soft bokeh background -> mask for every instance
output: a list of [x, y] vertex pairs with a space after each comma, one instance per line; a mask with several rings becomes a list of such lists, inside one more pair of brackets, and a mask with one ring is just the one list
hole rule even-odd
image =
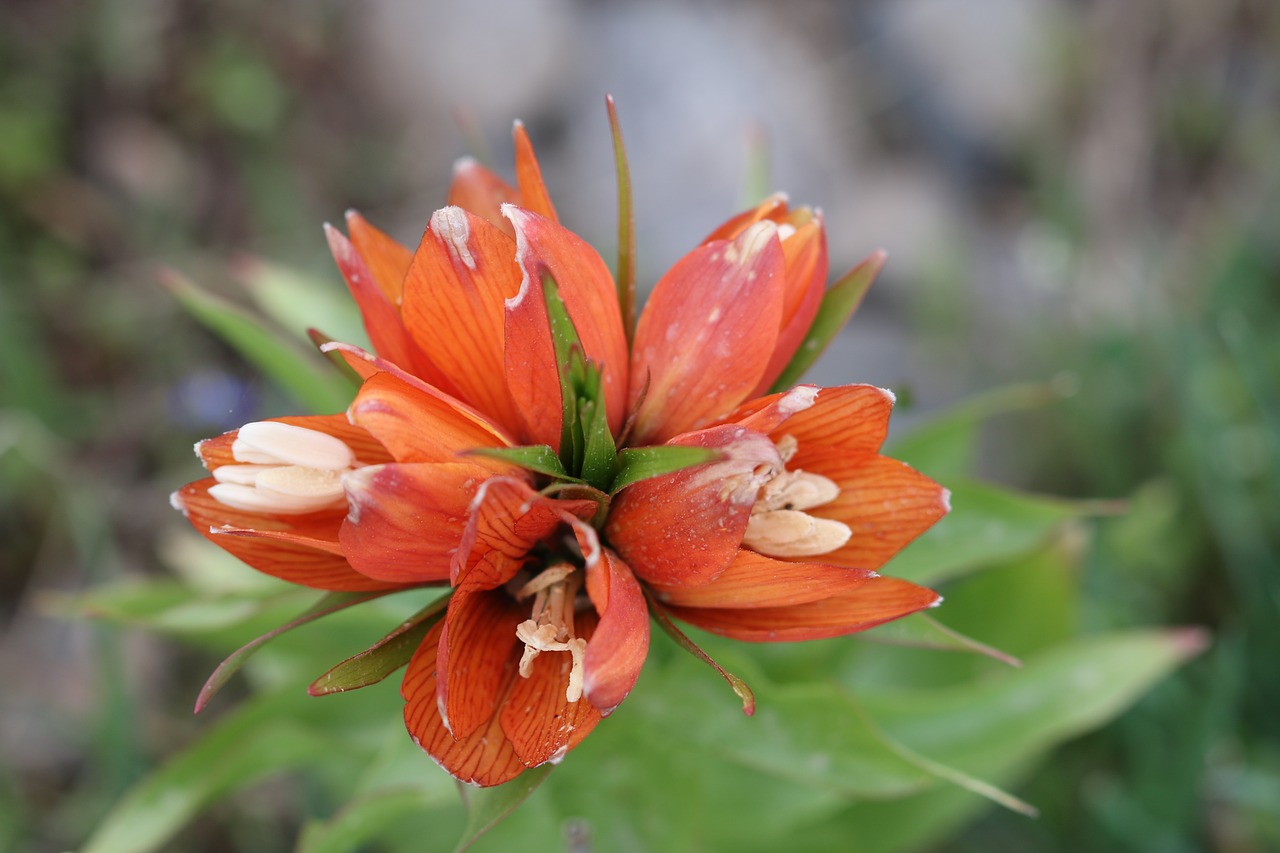
[[[507, 164], [511, 119], [526, 121], [563, 219], [607, 253], [614, 238], [614, 186], [602, 95], [616, 95], [632, 160], [642, 280], [650, 281], [741, 203], [753, 152], [768, 147], [774, 186], [825, 211], [837, 272], [881, 246], [892, 260], [855, 321], [822, 363], [819, 381], [868, 381], [900, 389], [902, 422], [1010, 380], [1050, 380], [1062, 397], [1051, 406], [997, 421], [982, 462], [990, 477], [1041, 492], [1128, 500], [1128, 513], [1098, 521], [1084, 561], [1085, 627], [1205, 624], [1215, 645], [1111, 727], [1063, 749], [1018, 792], [1044, 809], [1040, 821], [992, 810], [944, 849], [1255, 851], [1280, 845], [1280, 392], [1280, 13], [1265, 0], [1086, 2], [1036, 0], [630, 3], [606, 0], [283, 2], [163, 0], [7, 0], [0, 11], [0, 715], [0, 849], [55, 850], [76, 846], [126, 786], [208, 723], [188, 717], [189, 701], [215, 659], [145, 635], [57, 617], [59, 595], [122, 576], [170, 573], [167, 536], [181, 525], [165, 495], [199, 473], [189, 450], [193, 440], [297, 406], [187, 317], [157, 281], [166, 265], [232, 297], [258, 255], [340, 285], [317, 226], [353, 206], [410, 244], [444, 195], [453, 159], [480, 143]], [[211, 851], [232, 844], [245, 820], [266, 824], [281, 845], [292, 833], [289, 821], [234, 801], [205, 819], [199, 836]]]

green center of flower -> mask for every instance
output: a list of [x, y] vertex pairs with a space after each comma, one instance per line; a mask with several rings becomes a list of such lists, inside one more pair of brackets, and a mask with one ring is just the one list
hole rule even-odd
[[533, 661], [543, 652], [569, 652], [572, 657], [572, 666], [566, 691], [566, 701], [575, 702], [581, 698], [583, 687], [583, 665], [587, 644], [586, 638], [576, 637], [574, 630], [574, 614], [578, 606], [578, 594], [583, 584], [583, 572], [565, 561], [549, 566], [514, 590], [515, 599], [522, 602], [532, 598], [531, 617], [516, 626], [516, 635], [524, 645], [524, 651], [519, 664], [519, 674], [526, 679], [532, 675]]
[[764, 483], [752, 510], [743, 542], [744, 546], [767, 556], [782, 557], [809, 557], [829, 553], [841, 547], [850, 539], [852, 532], [848, 526], [836, 520], [812, 516], [804, 511], [831, 503], [840, 496], [840, 488], [835, 482], [821, 475], [797, 469], [788, 471], [785, 466], [798, 450], [798, 442], [792, 435], [785, 435], [776, 443], [783, 464], [771, 478]]

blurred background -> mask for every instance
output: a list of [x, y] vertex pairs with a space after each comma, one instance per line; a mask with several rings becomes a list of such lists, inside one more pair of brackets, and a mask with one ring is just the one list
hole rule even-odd
[[[815, 378], [824, 382], [868, 381], [900, 390], [900, 423], [1011, 381], [1050, 381], [1059, 400], [994, 422], [980, 463], [989, 478], [1047, 494], [1125, 500], [1128, 512], [1095, 521], [1080, 577], [1085, 628], [1188, 624], [1210, 627], [1214, 645], [1109, 728], [1064, 747], [1018, 791], [1043, 809], [1038, 821], [993, 809], [939, 849], [1260, 851], [1280, 845], [1280, 237], [1280, 8], [1264, 0], [967, 0], [623, 2], [619, 0], [276, 2], [177, 0], [6, 0], [0, 10], [0, 678], [0, 850], [74, 848], [126, 787], [199, 730], [187, 709], [216, 657], [141, 633], [58, 617], [57, 597], [122, 577], [170, 574], [169, 536], [183, 525], [166, 495], [200, 473], [191, 443], [251, 420], [299, 409], [294, 400], [197, 325], [159, 283], [166, 266], [243, 302], [240, 282], [267, 262], [303, 272], [342, 292], [319, 227], [354, 207], [411, 246], [444, 196], [454, 158], [478, 149], [507, 171], [512, 118], [526, 122], [563, 220], [609, 255], [616, 234], [614, 177], [603, 94], [616, 96], [632, 164], [642, 280], [649, 282], [744, 202], [755, 155], [767, 151], [773, 187], [824, 210], [836, 274], [878, 247], [891, 253], [887, 269]], [[204, 849], [225, 849], [245, 808], [231, 803], [203, 820]]]

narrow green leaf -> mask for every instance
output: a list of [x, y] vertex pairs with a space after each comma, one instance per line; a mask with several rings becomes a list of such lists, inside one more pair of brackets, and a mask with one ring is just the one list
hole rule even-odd
[[645, 593], [649, 602], [651, 615], [668, 636], [672, 638], [684, 651], [711, 667], [726, 681], [741, 700], [743, 713], [749, 717], [755, 713], [756, 703], [754, 693], [744, 680], [725, 669], [677, 627], [665, 610], [646, 589]]
[[722, 458], [722, 453], [714, 449], [671, 445], [658, 445], [649, 447], [625, 448], [617, 454], [618, 469], [610, 489], [610, 494], [615, 494], [624, 488], [642, 480], [675, 472]]
[[351, 366], [342, 355], [340, 351], [323, 349], [324, 345], [333, 342], [335, 339], [313, 327], [307, 329], [307, 336], [324, 357], [357, 389], [363, 381], [359, 374]]
[[[141, 781], [118, 802], [81, 849], [81, 853], [146, 853], [161, 849], [185, 824], [218, 800], [270, 774], [306, 766], [332, 765], [348, 747], [349, 728], [331, 724], [321, 731], [307, 720], [307, 706], [320, 704], [296, 691], [269, 694], [252, 699], [203, 732], [198, 740]], [[331, 705], [325, 718], [334, 721]], [[357, 707], [352, 703], [342, 703], [349, 709]]]
[[584, 480], [602, 491], [606, 491], [613, 480], [617, 466], [617, 451], [609, 427], [605, 401], [602, 388], [602, 378], [597, 368], [592, 363], [588, 368], [588, 377], [584, 397], [580, 402], [581, 427], [585, 441], [583, 463], [581, 473]]
[[440, 807], [421, 789], [414, 786], [397, 786], [377, 790], [348, 801], [339, 812], [328, 820], [315, 822], [306, 826], [298, 842], [297, 853], [349, 853], [354, 850], [373, 849], [367, 845], [381, 839], [395, 824]]
[[296, 347], [240, 308], [203, 290], [175, 271], [164, 272], [162, 281], [183, 307], [199, 322], [223, 340], [308, 409], [318, 412], [341, 411], [350, 403], [351, 390], [339, 379], [323, 372]]
[[954, 766], [978, 766], [994, 756], [1018, 756], [1043, 751], [1066, 739], [1100, 726], [1131, 705], [1156, 681], [1207, 646], [1208, 635], [1197, 628], [1124, 632], [1079, 638], [1027, 657], [1022, 669], [1004, 669], [963, 684], [939, 689], [886, 691], [861, 696], [866, 710], [892, 738]]
[[1074, 502], [1031, 495], [973, 481], [951, 482], [951, 512], [891, 560], [886, 571], [892, 575], [930, 586], [984, 567], [993, 566], [1030, 551], [1043, 542], [1064, 523], [1095, 511], [1097, 506], [1087, 502]]
[[791, 360], [770, 389], [770, 393], [787, 390], [796, 384], [810, 366], [817, 360], [833, 338], [850, 319], [886, 261], [887, 255], [882, 251], [877, 251], [857, 265], [826, 291], [816, 317], [805, 338]]
[[329, 695], [368, 686], [379, 682], [408, 663], [431, 628], [444, 616], [450, 596], [446, 594], [416, 613], [369, 648], [339, 663], [311, 684], [307, 691], [313, 696]]
[[861, 633], [861, 639], [895, 645], [949, 651], [960, 651], [980, 654], [1016, 668], [1022, 665], [1019, 659], [946, 626], [927, 614], [918, 613], [911, 616], [895, 620]]
[[542, 276], [543, 292], [559, 374], [562, 400], [562, 433], [559, 454], [566, 470], [574, 474], [580, 471], [583, 447], [583, 441], [577, 416], [578, 396], [574, 374], [582, 369], [583, 350], [580, 339], [552, 276], [544, 271]]
[[629, 347], [633, 339], [635, 328], [636, 270], [635, 218], [629, 165], [613, 95], [606, 95], [606, 104], [613, 142], [618, 193], [618, 256], [616, 272], [616, 285], [624, 329]]
[[583, 482], [578, 478], [569, 476], [560, 459], [549, 445], [539, 445], [504, 448], [478, 448], [467, 451], [464, 455], [477, 455], [506, 461], [535, 472], [547, 475], [557, 479]]
[[998, 787], [954, 768], [929, 759], [890, 737], [873, 721], [862, 706], [854, 698], [854, 705], [862, 721], [878, 740], [896, 754], [929, 773], [1014, 811], [1030, 817], [1037, 817], [1039, 813], [1035, 807]]
[[282, 634], [299, 626], [339, 611], [386, 595], [386, 591], [370, 592], [330, 592], [294, 620], [253, 640], [230, 655], [212, 673], [198, 695], [194, 709], [195, 713], [199, 713], [225, 684], [259, 648]]
[[337, 284], [338, 279], [327, 281], [317, 279], [293, 269], [247, 255], [238, 259], [233, 268], [236, 277], [262, 313], [281, 328], [302, 339], [310, 325], [336, 331], [339, 340], [368, 349], [368, 339], [358, 309], [345, 288]]
[[471, 788], [459, 785], [463, 800], [468, 812], [466, 827], [457, 847], [458, 852], [464, 850], [470, 846], [481, 836], [509, 815], [539, 787], [555, 766], [548, 762], [538, 767], [525, 771], [513, 780], [502, 785], [488, 788]]
[[772, 189], [771, 148], [767, 131], [761, 124], [749, 128], [746, 141], [746, 166], [742, 193], [741, 206], [745, 208], [757, 206], [768, 196]]
[[1040, 407], [1064, 398], [1072, 391], [1065, 381], [1013, 384], [971, 397], [948, 411], [934, 417], [891, 442], [888, 455], [907, 463], [941, 482], [972, 476], [979, 428], [986, 420], [1001, 414]]

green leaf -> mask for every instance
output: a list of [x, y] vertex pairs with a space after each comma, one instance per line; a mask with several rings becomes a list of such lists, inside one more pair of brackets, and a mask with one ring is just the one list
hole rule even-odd
[[304, 353], [242, 309], [201, 289], [174, 271], [164, 273], [164, 283], [183, 307], [198, 321], [218, 336], [308, 409], [317, 412], [331, 412], [344, 410], [351, 400], [351, 389], [340, 379], [319, 370], [318, 364], [307, 358]]
[[543, 291], [559, 375], [562, 399], [562, 433], [559, 454], [566, 470], [574, 474], [580, 471], [583, 451], [583, 440], [578, 419], [578, 390], [575, 375], [584, 372], [584, 351], [575, 327], [559, 294], [554, 278], [545, 271], [542, 276]]
[[683, 650], [696, 659], [709, 666], [729, 685], [741, 701], [743, 714], [750, 717], [755, 713], [756, 703], [754, 694], [746, 681], [725, 669], [714, 659], [678, 628], [667, 613], [646, 590], [646, 596], [649, 600], [651, 616], [671, 639]]
[[1071, 391], [1066, 383], [1056, 381], [1044, 383], [1023, 383], [996, 389], [973, 397], [944, 413], [931, 419], [891, 442], [888, 454], [942, 482], [972, 476], [979, 428], [986, 420], [1001, 414], [1040, 407], [1061, 399]]
[[[128, 791], [81, 849], [81, 853], [145, 853], [159, 849], [189, 821], [221, 798], [268, 775], [295, 768], [331, 764], [343, 757], [344, 750], [363, 750], [363, 745], [352, 734], [370, 725], [366, 718], [351, 730], [349, 713], [343, 725], [333, 713], [326, 714], [327, 726], [321, 731], [313, 726], [314, 713], [307, 705], [321, 705], [298, 691], [265, 695], [232, 712], [204, 733], [200, 739]], [[344, 703], [349, 711], [377, 710], [386, 697], [377, 696], [378, 703]]]
[[833, 338], [850, 319], [886, 261], [887, 255], [882, 251], [877, 251], [857, 265], [827, 290], [823, 297], [818, 313], [804, 340], [771, 388], [770, 393], [785, 391], [794, 386], [813, 363], [817, 360]]
[[672, 473], [723, 458], [721, 452], [714, 449], [671, 445], [658, 445], [646, 447], [625, 448], [617, 453], [618, 469], [610, 489], [610, 494], [615, 494], [630, 485], [643, 480]]
[[872, 628], [860, 634], [860, 639], [896, 645], [945, 651], [955, 651], [977, 653], [1014, 667], [1021, 667], [1021, 661], [1015, 657], [983, 643], [948, 627], [927, 614], [919, 613]]
[[742, 191], [742, 207], [746, 208], [758, 205], [768, 196], [772, 188], [771, 149], [769, 137], [763, 126], [756, 126], [748, 130], [746, 142], [746, 166]]
[[959, 481], [951, 484], [951, 512], [891, 560], [886, 567], [886, 573], [925, 585], [932, 585], [1009, 559], [1032, 550], [1066, 522], [1097, 509], [1097, 505], [1029, 495], [973, 481]]
[[1196, 628], [1123, 632], [1075, 639], [1028, 657], [1021, 669], [1004, 669], [960, 685], [930, 690], [881, 691], [861, 697], [865, 708], [890, 736], [938, 760], [960, 767], [981, 766], [984, 758], [1000, 756], [1015, 758], [1045, 751], [1060, 742], [1101, 725], [1129, 706], [1158, 680], [1206, 647], [1207, 635]]
[[538, 445], [504, 448], [478, 448], [467, 451], [465, 455], [477, 455], [506, 461], [535, 472], [549, 476], [559, 480], [582, 482], [579, 478], [571, 477], [566, 471], [560, 459], [549, 445]]
[[309, 327], [323, 328], [335, 332], [338, 340], [370, 349], [358, 309], [346, 289], [301, 273], [295, 270], [254, 257], [239, 258], [234, 268], [236, 276], [261, 312], [281, 328], [304, 340]]
[[616, 271], [616, 284], [623, 325], [629, 346], [633, 339], [635, 328], [636, 270], [635, 222], [630, 170], [615, 103], [612, 95], [606, 95], [606, 104], [614, 151], [618, 194], [618, 255]]
[[308, 338], [316, 348], [338, 371], [355, 388], [359, 388], [363, 381], [358, 372], [349, 364], [340, 351], [334, 350], [325, 350], [324, 345], [334, 342], [335, 339], [313, 327], [309, 327], [306, 332]]
[[488, 788], [471, 788], [459, 786], [467, 809], [467, 823], [457, 849], [463, 850], [470, 846], [482, 835], [508, 816], [540, 786], [554, 767], [550, 762], [525, 771], [513, 780], [505, 784]]
[[581, 476], [585, 481], [601, 491], [607, 491], [617, 469], [617, 450], [609, 427], [604, 396], [602, 389], [602, 376], [592, 363], [588, 368], [588, 385], [585, 396], [580, 399], [580, 427], [583, 433], [585, 444]]
[[363, 687], [379, 682], [408, 663], [431, 628], [444, 616], [450, 596], [445, 595], [425, 607], [369, 648], [339, 663], [311, 684], [308, 691], [312, 696], [329, 695]]
[[[402, 786], [380, 789], [351, 800], [333, 817], [325, 821], [311, 823], [305, 827], [297, 847], [298, 853], [349, 853], [354, 850], [366, 849], [366, 845], [383, 837], [397, 824], [411, 818], [440, 811], [441, 804], [417, 786]], [[430, 849], [419, 837], [417, 849]]]
[[278, 636], [299, 626], [355, 605], [378, 598], [389, 593], [383, 591], [370, 592], [330, 592], [294, 620], [253, 640], [228, 656], [212, 673], [198, 695], [194, 710], [198, 714], [222, 687], [258, 649]]

